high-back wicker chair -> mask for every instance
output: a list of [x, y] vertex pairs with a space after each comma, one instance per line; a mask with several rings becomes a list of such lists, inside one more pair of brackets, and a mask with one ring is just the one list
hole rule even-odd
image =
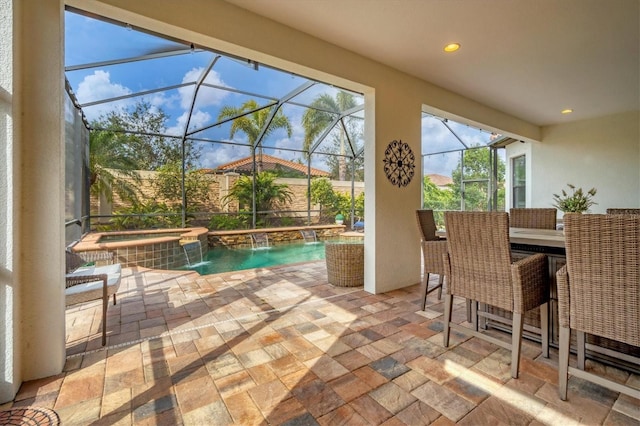
[[640, 215], [640, 208], [607, 208], [606, 213], [609, 214], [618, 214], [616, 215], [625, 214]]
[[[585, 348], [585, 333], [591, 334], [635, 346], [640, 346], [640, 215], [591, 215], [567, 214], [564, 218], [566, 264], [556, 273], [559, 309], [559, 393], [562, 400], [567, 398], [568, 373], [611, 389], [640, 399], [640, 390], [631, 388], [584, 370]], [[568, 366], [571, 329], [577, 331], [578, 368]]]
[[520, 228], [549, 229], [556, 230], [556, 222], [557, 210], [554, 208], [511, 208], [509, 214], [509, 222], [511, 227]]
[[[422, 209], [416, 211], [416, 217], [421, 236], [421, 243], [423, 258], [423, 274], [424, 278], [421, 309], [425, 311], [427, 295], [433, 291], [438, 290], [438, 301], [442, 296], [442, 291], [444, 280], [444, 273], [443, 256], [447, 250], [446, 241], [436, 236], [436, 228], [433, 210]], [[429, 279], [431, 273], [439, 275], [439, 280], [437, 285], [429, 290]]]
[[[549, 277], [547, 257], [542, 254], [536, 254], [512, 263], [509, 236], [509, 218], [507, 212], [445, 212], [448, 253], [445, 257], [445, 266], [448, 283], [445, 293], [444, 334], [444, 347], [449, 345], [450, 328], [456, 328], [474, 336], [487, 340], [512, 351], [511, 374], [513, 378], [518, 378], [519, 362], [524, 313], [532, 309], [540, 307], [541, 336], [543, 356], [548, 357], [548, 325]], [[511, 344], [495, 338], [478, 331], [477, 303], [490, 305], [513, 313]], [[451, 322], [453, 296], [459, 296], [473, 301], [472, 306], [473, 329]]]

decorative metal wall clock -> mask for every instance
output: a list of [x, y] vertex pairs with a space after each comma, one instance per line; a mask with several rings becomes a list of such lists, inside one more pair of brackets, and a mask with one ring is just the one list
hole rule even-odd
[[389, 181], [395, 186], [401, 187], [406, 186], [410, 183], [414, 175], [415, 163], [415, 157], [411, 149], [408, 144], [404, 143], [401, 140], [397, 141], [395, 140], [390, 143], [385, 151], [384, 166], [385, 173]]

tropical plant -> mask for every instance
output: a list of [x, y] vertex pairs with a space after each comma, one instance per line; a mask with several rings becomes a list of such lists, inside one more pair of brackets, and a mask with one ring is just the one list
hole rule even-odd
[[[302, 124], [305, 131], [305, 137], [303, 146], [303, 150], [307, 152], [308, 157], [310, 154], [309, 150], [316, 139], [327, 127], [331, 123], [344, 111], [356, 106], [356, 102], [354, 96], [347, 92], [341, 91], [337, 93], [335, 98], [328, 94], [322, 94], [312, 101], [302, 118]], [[345, 138], [344, 128], [340, 126], [339, 142], [338, 179], [342, 180], [346, 179]]]
[[216, 229], [221, 230], [226, 230], [243, 229], [248, 228], [248, 224], [249, 222], [247, 214], [219, 214], [211, 217], [209, 224], [209, 229], [214, 230]]
[[[333, 221], [336, 215], [343, 215], [346, 221], [351, 221], [352, 200], [350, 194], [334, 190], [330, 182], [327, 178], [316, 178], [311, 181], [310, 193], [311, 201], [320, 205], [320, 217], [322, 222]], [[361, 219], [364, 215], [364, 193], [361, 193], [356, 196], [354, 203], [354, 220]]]
[[[180, 207], [171, 207], [164, 203], [158, 202], [154, 200], [149, 200], [142, 202], [136, 202], [129, 206], [122, 207], [114, 212], [114, 217], [111, 218], [110, 223], [114, 229], [141, 229], [164, 228], [173, 228], [182, 226], [182, 219]], [[194, 217], [191, 215], [187, 215], [187, 223]]]
[[241, 210], [252, 210], [253, 197], [255, 196], [255, 210], [262, 218], [266, 218], [270, 211], [274, 210], [286, 203], [292, 201], [293, 194], [287, 185], [275, 182], [276, 176], [268, 172], [258, 172], [255, 177], [255, 194], [252, 176], [241, 176], [234, 182], [227, 195], [222, 198], [222, 202], [227, 204], [232, 200], [237, 200]]
[[102, 131], [91, 131], [89, 139], [89, 179], [90, 193], [97, 197], [103, 196], [112, 203], [114, 192], [123, 200], [134, 202], [138, 199], [137, 185], [140, 181], [135, 158], [128, 153], [114, 133], [107, 130]]
[[[252, 149], [256, 149], [256, 144], [259, 143], [258, 138], [264, 130], [263, 138], [280, 128], [285, 129], [289, 138], [292, 134], [292, 128], [288, 118], [279, 108], [272, 120], [268, 122], [273, 106], [265, 108], [261, 108], [255, 100], [249, 100], [240, 107], [225, 106], [221, 110], [218, 116], [218, 121], [233, 118], [230, 133], [230, 139], [239, 131], [244, 132]], [[262, 147], [260, 144], [259, 151], [259, 155], [262, 155]]]
[[587, 212], [591, 206], [596, 204], [593, 199], [597, 192], [596, 188], [592, 188], [585, 193], [581, 188], [577, 188], [571, 184], [567, 184], [571, 192], [570, 194], [562, 188], [561, 194], [553, 194], [553, 199], [554, 201], [553, 206], [564, 212], [573, 212], [580, 213]]

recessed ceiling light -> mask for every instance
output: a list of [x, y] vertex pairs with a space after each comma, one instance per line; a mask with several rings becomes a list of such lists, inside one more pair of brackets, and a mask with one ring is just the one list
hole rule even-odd
[[573, 109], [568, 108], [563, 110], [560, 112], [563, 114], [569, 114], [573, 112]]
[[445, 46], [443, 50], [446, 52], [454, 52], [458, 50], [461, 46], [459, 43], [450, 43], [446, 45]]

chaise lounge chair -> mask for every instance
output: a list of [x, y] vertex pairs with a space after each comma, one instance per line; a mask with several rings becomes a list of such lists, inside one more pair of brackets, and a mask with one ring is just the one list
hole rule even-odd
[[[87, 255], [83, 256], [66, 250], [66, 281], [65, 294], [67, 306], [94, 300], [102, 299], [102, 346], [106, 346], [106, 315], [109, 298], [113, 294], [113, 303], [116, 304], [116, 293], [119, 287], [121, 279], [121, 265], [113, 262], [113, 253], [101, 253], [97, 256]], [[92, 261], [96, 263], [109, 263], [102, 266], [86, 265]]]

